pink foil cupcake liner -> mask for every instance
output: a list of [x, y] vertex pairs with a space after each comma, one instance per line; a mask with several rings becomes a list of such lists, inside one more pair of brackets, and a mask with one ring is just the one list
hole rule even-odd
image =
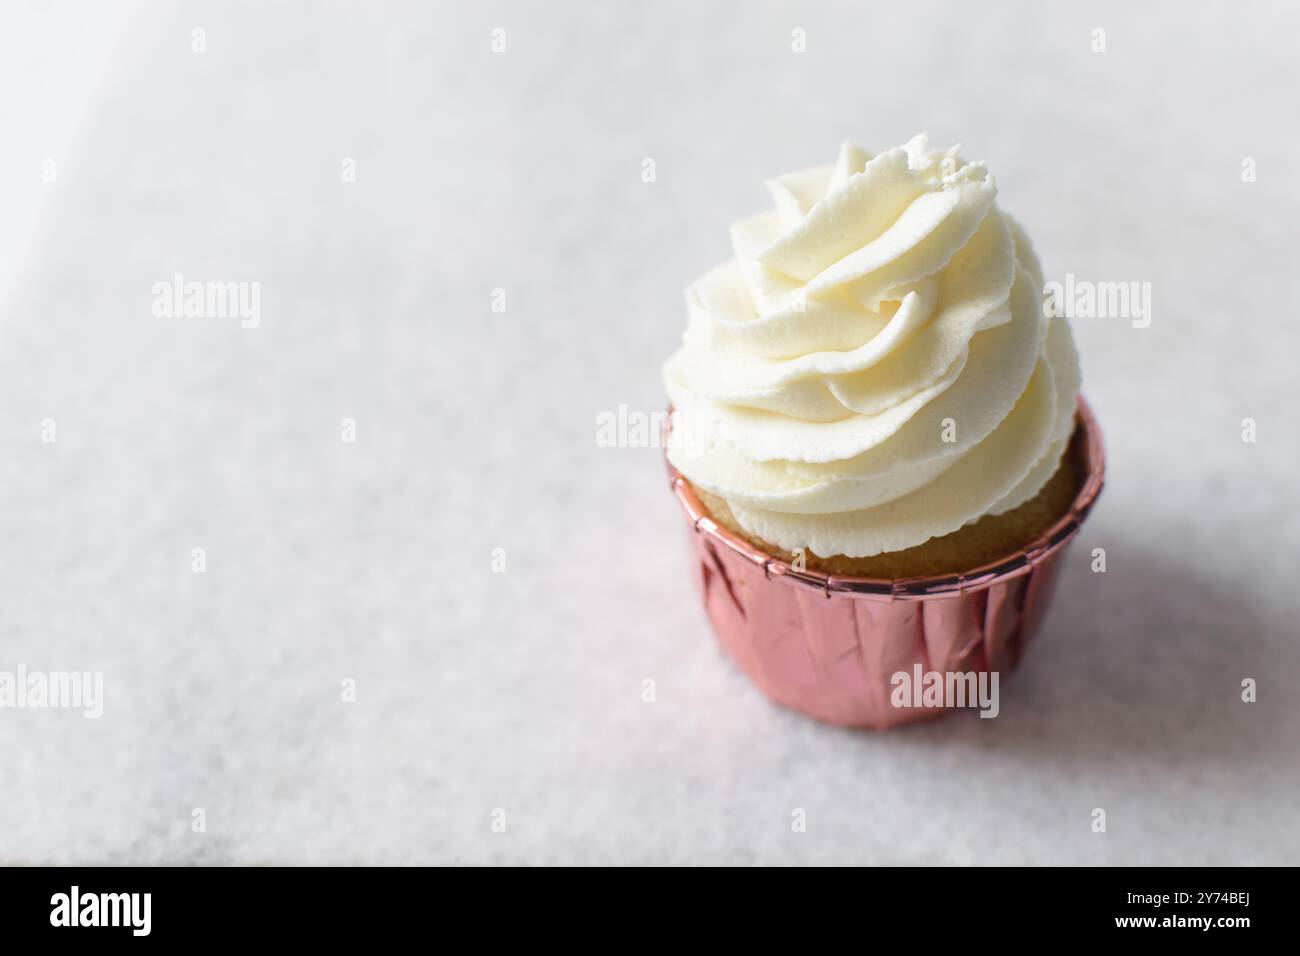
[[1041, 621], [1052, 594], [1065, 552], [1103, 487], [1104, 461], [1100, 429], [1082, 396], [1077, 411], [1086, 477], [1069, 511], [1039, 538], [1002, 560], [959, 575], [889, 580], [800, 571], [713, 522], [688, 481], [669, 465], [671, 486], [686, 515], [696, 567], [696, 582], [715, 635], [735, 662], [770, 699], [784, 706], [834, 724], [879, 729], [947, 714], [943, 707], [895, 707], [891, 702], [893, 674], [917, 672], [1003, 673], [1014, 670]]

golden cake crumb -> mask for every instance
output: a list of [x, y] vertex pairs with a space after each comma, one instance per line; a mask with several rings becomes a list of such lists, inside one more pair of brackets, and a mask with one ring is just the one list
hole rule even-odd
[[[881, 578], [897, 578], [957, 574], [994, 562], [1015, 552], [1046, 531], [1068, 511], [1081, 486], [1086, 470], [1082, 465], [1083, 431], [1077, 425], [1073, 438], [1055, 473], [1037, 495], [1015, 509], [1000, 515], [988, 515], [955, 531], [907, 549], [863, 558], [852, 558], [841, 555], [825, 557], [810, 553], [806, 557], [806, 569], [826, 573]], [[726, 500], [695, 487], [701, 502], [716, 522], [775, 557], [787, 561], [793, 561], [793, 554], [747, 534], [739, 527]]]

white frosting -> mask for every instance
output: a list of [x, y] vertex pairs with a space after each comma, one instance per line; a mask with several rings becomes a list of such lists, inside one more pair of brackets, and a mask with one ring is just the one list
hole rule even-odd
[[1053, 474], [1068, 443], [1081, 376], [1067, 320], [1044, 316], [1041, 269], [1024, 232], [994, 205], [995, 183], [981, 163], [964, 163], [953, 150], [932, 150], [924, 135], [876, 157], [845, 143], [835, 165], [790, 174], [767, 183], [776, 208], [731, 227], [734, 258], [710, 271], [686, 291], [689, 321], [682, 348], [664, 365], [664, 377], [676, 417], [668, 458], [692, 483], [724, 498], [744, 530], [785, 549], [858, 557], [909, 548], [989, 514], [1009, 510], [1033, 497]]

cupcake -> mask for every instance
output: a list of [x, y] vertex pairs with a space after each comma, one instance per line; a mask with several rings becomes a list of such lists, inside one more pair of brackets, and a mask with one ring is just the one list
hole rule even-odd
[[767, 182], [774, 209], [731, 226], [733, 258], [703, 275], [687, 291], [688, 329], [662, 371], [673, 412], [666, 448], [673, 488], [689, 522], [705, 606], [718, 638], [745, 672], [777, 702], [837, 724], [886, 727], [972, 705], [954, 690], [998, 685], [997, 676], [1015, 666], [1043, 611], [1064, 551], [1102, 486], [1100, 433], [1079, 394], [1080, 368], [1068, 322], [1046, 307], [1042, 269], [1023, 229], [995, 204], [996, 184], [982, 163], [962, 161], [956, 148], [936, 151], [923, 135], [877, 156], [845, 143], [834, 164], [792, 173]]

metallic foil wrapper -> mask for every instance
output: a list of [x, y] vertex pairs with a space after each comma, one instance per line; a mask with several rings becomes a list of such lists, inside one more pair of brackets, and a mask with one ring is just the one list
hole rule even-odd
[[696, 583], [716, 636], [734, 661], [774, 702], [833, 724], [881, 729], [947, 714], [944, 707], [898, 707], [891, 704], [892, 676], [899, 672], [1003, 673], [1014, 669], [1041, 621], [1053, 591], [1065, 550], [1100, 493], [1105, 472], [1101, 434], [1091, 411], [1080, 396], [1076, 419], [1086, 476], [1070, 510], [1038, 539], [1002, 560], [959, 575], [888, 580], [801, 571], [763, 551], [713, 521], [686, 479], [668, 465], [672, 488], [687, 518], [695, 561]]

